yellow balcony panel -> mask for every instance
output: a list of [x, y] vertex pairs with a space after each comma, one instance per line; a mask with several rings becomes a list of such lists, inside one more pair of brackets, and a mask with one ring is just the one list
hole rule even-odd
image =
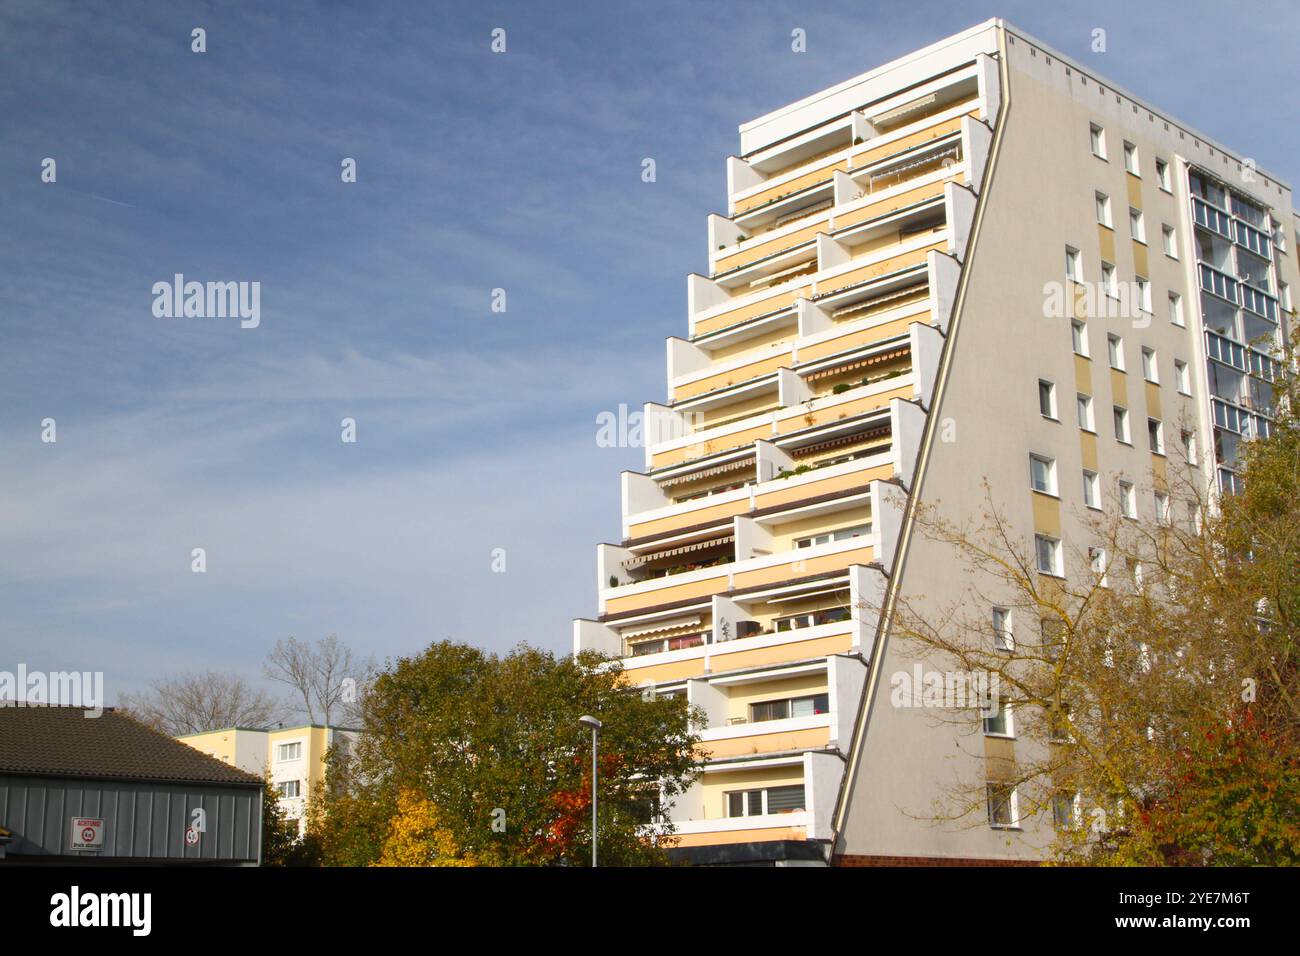
[[834, 229], [838, 231], [886, 215], [894, 211], [942, 196], [944, 192], [944, 181], [940, 180], [922, 185], [895, 195], [835, 216]]
[[[683, 575], [654, 579], [652, 583], [662, 585], [624, 596], [608, 598], [605, 613], [614, 614], [665, 604], [671, 604], [696, 598], [707, 597], [727, 590], [729, 565], [720, 565], [721, 572], [712, 574], [706, 578], [696, 579]], [[676, 583], [673, 577], [683, 577], [688, 579]]]
[[880, 324], [854, 330], [847, 325], [842, 334], [800, 347], [799, 352], [801, 363], [811, 362], [837, 353], [887, 340], [907, 333], [911, 325], [918, 322], [929, 324], [931, 316], [928, 297], [916, 303], [910, 313]]
[[792, 306], [798, 298], [807, 296], [812, 285], [811, 281], [805, 278], [781, 287], [781, 291], [765, 296], [757, 301], [696, 320], [693, 329], [693, 335], [698, 336], [744, 322], [755, 317], [778, 311]]
[[[906, 150], [960, 130], [962, 116], [958, 115], [923, 128], [909, 134], [879, 145], [872, 145], [873, 141], [869, 140], [859, 151], [853, 154], [850, 167], [855, 169], [881, 161]], [[979, 108], [977, 107], [964, 114], [979, 119]]]
[[715, 264], [715, 274], [720, 274], [758, 261], [803, 244], [813, 241], [818, 233], [828, 231], [829, 212], [820, 216], [815, 216], [815, 220], [805, 227], [755, 244], [745, 249], [719, 259]]
[[846, 568], [854, 564], [870, 564], [873, 559], [873, 549], [869, 546], [815, 557], [796, 558], [774, 565], [734, 573], [733, 580], [735, 589], [744, 589]]
[[852, 645], [851, 622], [843, 622], [844, 629], [842, 633], [799, 639], [798, 631], [782, 632], [783, 636], [788, 635], [791, 639], [743, 650], [742, 645], [747, 645], [746, 639], [710, 645], [709, 661], [711, 672], [715, 674], [731, 671], [825, 657], [834, 654], [850, 653]]
[[851, 162], [846, 156], [839, 159], [817, 165], [813, 169], [747, 197], [737, 200], [734, 204], [734, 214], [739, 215], [782, 197], [796, 193], [813, 186], [829, 182], [836, 170], [847, 171]]
[[742, 383], [776, 371], [779, 367], [789, 367], [792, 363], [790, 348], [786, 348], [760, 360], [751, 362], [719, 373], [674, 387], [672, 397], [674, 401], [679, 402], [722, 388]]
[[897, 271], [911, 267], [925, 264], [928, 253], [932, 251], [945, 253], [947, 249], [947, 238], [942, 241], [928, 245], [817, 281], [814, 290], [817, 296], [827, 295], [860, 283]]
[[667, 443], [669, 447], [652, 453], [649, 461], [655, 471], [750, 444], [756, 440], [786, 435], [819, 425], [838, 422], [874, 411], [886, 406], [893, 397], [910, 400], [915, 387], [912, 374], [903, 375], [856, 389], [838, 396], [823, 396], [815, 400], [811, 406], [796, 406], [716, 428], [702, 433], [697, 440]]
[[883, 480], [893, 476], [893, 463], [885, 463], [844, 474], [834, 474], [825, 478], [782, 488], [778, 486], [795, 479], [775, 479], [770, 484], [776, 486], [770, 491], [756, 494], [755, 501], [758, 511], [801, 500], [865, 487], [873, 480]]
[[[806, 827], [801, 825], [791, 826], [787, 825], [770, 827], [720, 830], [698, 830], [692, 827], [690, 832], [684, 832], [683, 825], [679, 824], [679, 830], [672, 838], [674, 846], [683, 847], [706, 846], [721, 844], [795, 840], [806, 840]], [[800, 820], [805, 815], [799, 814]]]
[[[828, 747], [830, 736], [829, 726], [824, 726], [759, 734], [753, 734], [723, 737], [700, 742], [697, 749], [708, 759], [715, 759]], [[751, 728], [762, 725], [748, 724], [741, 727]]]

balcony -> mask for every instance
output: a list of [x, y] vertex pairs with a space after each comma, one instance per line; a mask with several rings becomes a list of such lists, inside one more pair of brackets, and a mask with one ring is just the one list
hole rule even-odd
[[679, 847], [774, 840], [829, 840], [831, 821], [845, 763], [839, 754], [818, 749], [788, 756], [707, 764], [701, 779], [670, 808]]

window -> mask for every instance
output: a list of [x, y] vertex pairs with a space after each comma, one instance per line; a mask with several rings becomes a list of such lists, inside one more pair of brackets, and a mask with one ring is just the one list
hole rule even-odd
[[1158, 375], [1158, 365], [1155, 351], [1147, 346], [1141, 349], [1143, 375], [1146, 381], [1158, 384], [1159, 380]]
[[1016, 792], [1014, 788], [1006, 785], [989, 783], [986, 788], [989, 826], [997, 828], [1010, 828], [1017, 826], [1017, 805]]
[[1120, 371], [1125, 371], [1124, 355], [1122, 339], [1118, 335], [1112, 334], [1108, 334], [1107, 338], [1108, 344], [1108, 355], [1110, 367]]
[[1095, 432], [1095, 424], [1093, 410], [1093, 402], [1092, 397], [1081, 393], [1077, 393], [1077, 405], [1078, 423], [1080, 428], [1090, 432]]
[[1069, 743], [1073, 740], [1070, 731], [1070, 718], [1071, 710], [1068, 705], [1063, 704], [1058, 707], [1053, 706], [1049, 707], [1047, 716], [1049, 724], [1048, 737], [1050, 742], [1060, 744]]
[[1176, 382], [1176, 386], [1179, 392], [1185, 395], [1190, 395], [1190, 379], [1188, 366], [1185, 361], [1175, 359], [1174, 366]]
[[1146, 313], [1152, 313], [1152, 305], [1150, 287], [1150, 283], [1148, 279], [1138, 276], [1135, 281], [1138, 304], [1141, 310]]
[[1177, 259], [1176, 235], [1173, 227], [1166, 224], [1162, 226], [1162, 245], [1164, 253], [1171, 258]]
[[1115, 267], [1111, 264], [1103, 262], [1101, 266], [1101, 276], [1102, 286], [1105, 294], [1111, 298], [1118, 298], [1118, 292], [1116, 281]]
[[1162, 159], [1157, 158], [1155, 162], [1156, 178], [1161, 189], [1167, 192], [1171, 192], [1169, 168], [1168, 162]]
[[1169, 317], [1172, 324], [1182, 327], [1186, 325], [1183, 316], [1182, 299], [1178, 293], [1171, 292], [1168, 297], [1169, 307]]
[[1098, 223], [1109, 228], [1112, 228], [1112, 223], [1109, 198], [1106, 194], [1096, 191], [1095, 196], [1096, 215]]
[[1120, 479], [1118, 483], [1121, 513], [1126, 518], [1137, 518], [1135, 490], [1133, 483]]
[[806, 804], [803, 784], [774, 787], [741, 791], [732, 791], [725, 794], [728, 817], [740, 817], [792, 812], [806, 809]]
[[1148, 429], [1149, 443], [1151, 452], [1155, 454], [1164, 455], [1163, 425], [1161, 421], [1153, 418], [1148, 418]]
[[1035, 534], [1035, 550], [1037, 570], [1041, 573], [1058, 576], [1062, 576], [1061, 563], [1061, 543], [1059, 539], [1039, 534]]
[[1040, 412], [1043, 417], [1053, 420], [1057, 419], [1055, 392], [1055, 387], [1052, 382], [1040, 379], [1038, 383], [1038, 389]]
[[1193, 466], [1197, 465], [1197, 446], [1195, 433], [1193, 431], [1183, 430], [1180, 435], [1185, 459], [1188, 464]]
[[1142, 212], [1135, 208], [1130, 207], [1129, 214], [1130, 229], [1131, 237], [1135, 240], [1145, 244], [1146, 240], [1143, 216]]
[[750, 704], [749, 722], [759, 722], [825, 714], [829, 712], [828, 694], [817, 694], [799, 697], [767, 701]]
[[1083, 498], [1086, 506], [1095, 509], [1100, 509], [1099, 477], [1097, 472], [1085, 468], [1082, 473], [1083, 477]]
[[870, 524], [865, 524], [836, 530], [818, 535], [796, 539], [794, 543], [796, 548], [807, 548], [827, 544], [832, 542], [870, 535], [872, 529]]
[[1129, 425], [1128, 410], [1120, 406], [1113, 406], [1113, 419], [1115, 436], [1116, 440], [1126, 444], [1131, 444], [1131, 439]]
[[300, 759], [302, 755], [302, 742], [292, 742], [278, 745], [277, 756], [278, 761], [286, 761]]
[[1052, 796], [1052, 806], [1053, 824], [1055, 828], [1063, 830], [1077, 829], [1081, 824], [1081, 814], [1079, 808], [1079, 795], [1065, 792], [1058, 792]]
[[1006, 703], [999, 699], [997, 703], [997, 711], [991, 716], [984, 716], [983, 721], [983, 733], [990, 736], [1013, 737], [1010, 709]]
[[1065, 263], [1066, 267], [1066, 275], [1067, 279], [1077, 282], [1082, 282], [1083, 278], [1081, 264], [1081, 258], [1078, 250], [1067, 246]]
[[1093, 154], [1099, 158], [1106, 159], [1105, 136], [1103, 128], [1096, 124], [1090, 124], [1090, 143]]
[[1071, 324], [1071, 330], [1073, 351], [1080, 356], [1089, 357], [1086, 328], [1086, 324], [1081, 320], [1074, 319]]
[[1093, 547], [1089, 549], [1090, 568], [1099, 586], [1108, 587], [1107, 573], [1108, 569], [1108, 554], [1105, 548]]
[[1057, 495], [1056, 472], [1055, 460], [1038, 455], [1030, 454], [1031, 485], [1035, 491], [1053, 495]]
[[300, 781], [296, 780], [278, 782], [275, 786], [278, 793], [281, 798], [298, 798], [301, 794]]
[[1153, 496], [1155, 513], [1158, 522], [1163, 525], [1169, 525], [1171, 517], [1170, 500], [1167, 493], [1156, 491]]
[[1123, 144], [1123, 154], [1125, 170], [1130, 173], [1136, 176], [1140, 176], [1137, 150], [1134, 144], [1125, 141]]
[[1012, 615], [1010, 608], [994, 606], [992, 610], [992, 623], [994, 647], [1000, 651], [1011, 651], [1014, 646]]

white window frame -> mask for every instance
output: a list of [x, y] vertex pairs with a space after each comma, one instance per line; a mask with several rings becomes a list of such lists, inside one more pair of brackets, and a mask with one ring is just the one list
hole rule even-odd
[[1182, 296], [1176, 292], [1169, 292], [1170, 319], [1172, 325], [1185, 328], [1186, 324], [1183, 311]]
[[[987, 782], [986, 787], [986, 800], [988, 823], [991, 829], [1020, 829], [1017, 789], [1013, 786], [1009, 787], [993, 782]], [[992, 820], [992, 795], [989, 791], [994, 788], [1008, 791], [1006, 801], [1009, 820], [1004, 823]]]
[[1095, 191], [1095, 202], [1097, 221], [1100, 225], [1113, 229], [1113, 221], [1111, 213], [1111, 206], [1110, 197], [1106, 194], [1099, 191]]
[[1191, 395], [1190, 386], [1190, 370], [1187, 362], [1179, 359], [1174, 359], [1174, 366], [1176, 382], [1176, 387], [1179, 393], [1185, 395]]
[[1082, 469], [1083, 485], [1083, 498], [1086, 507], [1096, 510], [1101, 510], [1100, 481], [1098, 472], [1088, 469]]
[[1159, 188], [1166, 192], [1171, 192], [1170, 167], [1168, 161], [1157, 156], [1155, 162], [1156, 176]]
[[1090, 568], [1097, 581], [1098, 585], [1102, 587], [1108, 587], [1108, 552], [1106, 548], [1100, 547], [1089, 547]]
[[991, 611], [991, 622], [993, 633], [994, 649], [1000, 651], [1014, 651], [1014, 622], [1012, 608], [994, 605]]
[[1016, 739], [1012, 704], [1004, 702], [999, 696], [998, 701], [998, 714], [1002, 715], [1005, 725], [1005, 731], [992, 731], [988, 729], [989, 721], [994, 718], [985, 717], [981, 713], [981, 727], [984, 736], [1002, 739]]
[[1175, 228], [1168, 224], [1162, 224], [1162, 244], [1165, 255], [1172, 259], [1176, 260], [1179, 258], [1177, 250], [1177, 240]]
[[1093, 155], [1105, 161], [1108, 161], [1106, 146], [1105, 128], [1096, 123], [1089, 123], [1090, 149]]
[[1131, 238], [1145, 245], [1146, 241], [1144, 219], [1142, 211], [1134, 207], [1129, 207], [1129, 217]]
[[[1055, 382], [1039, 378], [1038, 383], [1038, 402], [1041, 416], [1053, 421], [1059, 421]], [[1043, 412], [1043, 389], [1046, 385], [1049, 410], [1050, 414]]]
[[1071, 330], [1072, 348], [1075, 354], [1085, 357], [1090, 357], [1090, 352], [1088, 340], [1087, 325], [1085, 321], [1078, 319], [1071, 319]]
[[1170, 500], [1170, 496], [1164, 492], [1157, 490], [1153, 494], [1153, 502], [1155, 510], [1157, 523], [1168, 526], [1171, 522], [1171, 518], [1172, 514]]
[[[1037, 533], [1034, 536], [1035, 548], [1035, 568], [1039, 573], [1057, 577], [1063, 577], [1062, 543], [1061, 539], [1048, 535]], [[1048, 554], [1050, 558], [1050, 570], [1043, 567], [1042, 559], [1043, 555], [1040, 549], [1040, 542], [1048, 546]]]
[[1117, 275], [1116, 268], [1112, 263], [1102, 262], [1101, 267], [1101, 279], [1103, 290], [1106, 296], [1113, 299], [1118, 299]]
[[1094, 404], [1092, 396], [1077, 392], [1076, 399], [1076, 408], [1079, 419], [1079, 428], [1095, 435], [1096, 431], [1094, 409]]
[[1142, 370], [1145, 381], [1155, 384], [1159, 384], [1158, 361], [1158, 356], [1154, 348], [1143, 346], [1141, 350]]
[[1126, 371], [1123, 339], [1119, 335], [1112, 333], [1107, 334], [1108, 361], [1110, 368], [1120, 371]]
[[1123, 141], [1123, 155], [1125, 170], [1136, 177], [1140, 178], [1140, 166], [1137, 148], [1135, 144], [1127, 141]]
[[[1115, 428], [1115, 437], [1117, 441], [1127, 445], [1131, 445], [1131, 427], [1130, 422], [1129, 411], [1125, 406], [1114, 405], [1112, 418], [1113, 424], [1122, 424], [1122, 428]], [[1118, 414], [1119, 421], [1115, 422]]]
[[1118, 486], [1121, 517], [1137, 520], [1136, 491], [1134, 484], [1124, 479], [1118, 479]]
[[1078, 283], [1083, 282], [1082, 258], [1079, 250], [1071, 246], [1066, 245], [1066, 276], [1068, 280]]
[[[1056, 459], [1030, 452], [1030, 469], [1031, 489], [1036, 492], [1058, 497], [1058, 491], [1056, 465]], [[1039, 489], [1034, 471], [1035, 464], [1043, 465], [1045, 472], [1045, 487]]]
[[[303, 741], [297, 740], [277, 743], [277, 754], [276, 763], [282, 763], [291, 762], [302, 759], [303, 749]], [[285, 756], [285, 751], [291, 748], [297, 748], [292, 756]]]
[[[1163, 421], [1159, 419], [1148, 417], [1148, 430], [1149, 444], [1152, 437], [1155, 439], [1155, 447], [1149, 450], [1154, 454], [1165, 456], [1165, 444], [1163, 426]], [[1153, 437], [1151, 427], [1154, 423], [1155, 430]]]

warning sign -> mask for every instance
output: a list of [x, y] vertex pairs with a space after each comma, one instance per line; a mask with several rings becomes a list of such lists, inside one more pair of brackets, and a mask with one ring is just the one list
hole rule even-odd
[[102, 850], [104, 842], [104, 822], [102, 818], [71, 818], [71, 836], [70, 849], [75, 850]]

